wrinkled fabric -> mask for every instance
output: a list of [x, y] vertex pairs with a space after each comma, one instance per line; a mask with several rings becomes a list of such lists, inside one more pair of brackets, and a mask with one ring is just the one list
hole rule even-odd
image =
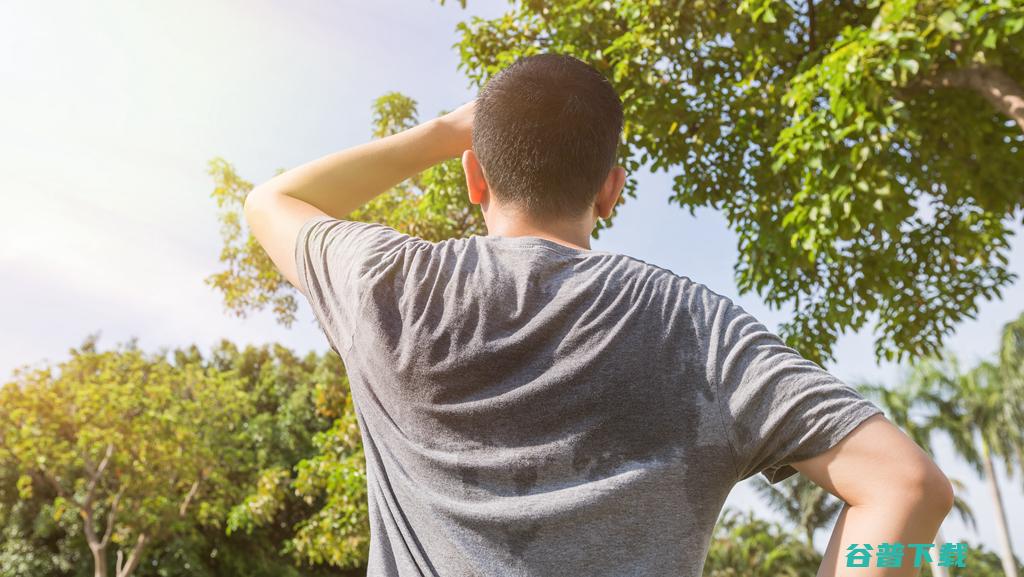
[[730, 490], [738, 482], [760, 472], [773, 483], [797, 473], [789, 464], [825, 452], [880, 408], [816, 364], [804, 358], [729, 299], [684, 276], [626, 255], [573, 248], [539, 237], [475, 236], [432, 243], [385, 226], [316, 216], [305, 222], [298, 235], [295, 254], [300, 284], [329, 343], [344, 361], [365, 449], [371, 536], [368, 576], [700, 576], [716, 520]]

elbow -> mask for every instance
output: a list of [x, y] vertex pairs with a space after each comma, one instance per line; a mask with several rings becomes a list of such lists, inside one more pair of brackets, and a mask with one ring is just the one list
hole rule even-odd
[[929, 516], [934, 516], [939, 522], [947, 516], [954, 506], [955, 495], [953, 486], [949, 479], [933, 462], [929, 462], [926, 466], [922, 466], [911, 478], [908, 490], [918, 508], [927, 512]]
[[246, 195], [243, 201], [243, 212], [248, 220], [251, 214], [255, 209], [257, 193], [259, 189], [254, 186]]
[[937, 477], [935, 481], [935, 486], [931, 492], [936, 501], [936, 507], [941, 510], [943, 518], [954, 508], [955, 494], [952, 484], [946, 475], [936, 467], [936, 471]]
[[263, 198], [266, 192], [258, 187], [253, 187], [247, 194], [243, 202], [243, 214], [248, 224], [251, 226], [258, 211], [260, 211], [263, 203]]

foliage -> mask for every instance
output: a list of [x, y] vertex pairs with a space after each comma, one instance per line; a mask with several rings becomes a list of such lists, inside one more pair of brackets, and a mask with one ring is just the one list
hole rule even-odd
[[[976, 63], [1024, 79], [1024, 65], [1019, 48], [1024, 9], [1018, 2], [934, 1], [902, 0], [882, 3], [869, 26], [847, 26], [841, 30], [829, 53], [815, 66], [795, 75], [784, 100], [793, 109], [792, 122], [782, 130], [773, 148], [774, 168], [794, 166], [801, 170], [801, 187], [793, 197], [797, 204], [782, 221], [796, 229], [792, 238], [814, 260], [821, 249], [833, 262], [863, 255], [861, 268], [834, 277], [832, 302], [879, 302], [879, 325], [892, 344], [907, 343], [909, 352], [933, 354], [956, 322], [976, 311], [976, 297], [992, 298], [1016, 277], [1006, 270], [1008, 245], [1007, 216], [1023, 205], [1022, 173], [1003, 170], [1003, 163], [1018, 163], [1021, 157], [1021, 130], [983, 102], [979, 94], [955, 90], [935, 91], [931, 83], [948, 72]], [[884, 274], [889, 281], [868, 292], [864, 276]], [[879, 350], [891, 358], [899, 351], [891, 346]]]
[[[240, 349], [228, 341], [221, 341], [209, 356], [208, 363], [221, 369], [236, 371], [245, 383], [255, 410], [244, 426], [248, 456], [238, 467], [237, 486], [245, 491], [227, 513], [225, 526], [185, 550], [210, 550], [216, 554], [216, 560], [203, 560], [203, 566], [210, 575], [337, 575], [349, 573], [326, 566], [317, 568], [304, 555], [306, 550], [295, 546], [297, 536], [310, 519], [321, 515], [328, 499], [322, 492], [296, 490], [298, 470], [307, 459], [316, 460], [331, 451], [319, 441], [352, 409], [346, 403], [348, 384], [343, 364], [334, 352], [309, 353], [303, 357], [278, 344]], [[193, 346], [189, 354], [199, 355]]]
[[[223, 243], [220, 260], [227, 268], [209, 277], [206, 282], [222, 294], [226, 310], [241, 317], [270, 305], [279, 323], [289, 327], [294, 321], [296, 308], [295, 290], [282, 276], [244, 224], [243, 202], [253, 185], [237, 175], [233, 166], [222, 158], [211, 159], [209, 173], [216, 183], [212, 195], [217, 203]], [[403, 182], [343, 218], [352, 220], [383, 223], [407, 234], [434, 241], [486, 233], [482, 215], [469, 201], [460, 158], [443, 162]], [[378, 138], [410, 128], [418, 123], [416, 101], [393, 91], [378, 98], [373, 105], [373, 137]]]
[[[985, 548], [982, 544], [968, 544], [968, 551], [965, 564], [966, 568], [961, 571], [954, 569], [949, 570], [954, 576], [963, 575], [971, 577], [1006, 577], [998, 554]], [[933, 573], [931, 565], [923, 564], [920, 577], [932, 577]], [[1018, 563], [1018, 574], [1024, 574], [1024, 564]]]
[[0, 392], [0, 461], [18, 472], [17, 488], [22, 499], [31, 499], [36, 492], [45, 491], [53, 520], [80, 517], [85, 538], [93, 553], [97, 575], [106, 575], [110, 545], [117, 549], [117, 576], [131, 575], [149, 544], [189, 534], [197, 523], [215, 525], [232, 498], [232, 454], [239, 446], [241, 422], [250, 411], [246, 395], [234, 375], [190, 363], [172, 364], [159, 355], [146, 355], [136, 348], [134, 340], [119, 350], [99, 352], [94, 334], [57, 366], [17, 372], [15, 381], [6, 384]]
[[780, 577], [798, 577], [815, 574], [823, 558], [813, 548], [787, 532], [777, 524], [756, 518], [752, 512], [740, 513], [731, 508], [726, 508], [718, 520], [703, 571], [704, 577], [758, 577], [763, 576]]
[[7, 577], [35, 576], [66, 577], [92, 575], [92, 561], [78, 520], [68, 515], [55, 519], [52, 493], [43, 490], [29, 499], [21, 498], [16, 489], [17, 471], [12, 467], [0, 467], [0, 575]]
[[329, 431], [317, 435], [316, 444], [319, 451], [317, 455], [299, 463], [295, 485], [296, 493], [308, 500], [321, 495], [325, 498], [325, 505], [312, 516], [301, 523], [292, 542], [295, 552], [309, 563], [325, 563], [342, 568], [353, 568], [365, 565], [369, 551], [369, 517], [366, 484], [365, 459], [354, 410], [348, 396], [344, 414]]
[[[997, 380], [1016, 394], [1018, 398], [1024, 399], [1024, 313], [1021, 313], [1017, 318], [1005, 324], [1003, 328], [997, 363], [998, 373], [992, 377]], [[1019, 406], [1003, 405], [1001, 421], [1012, 423], [1017, 435], [1024, 438], [1024, 409]], [[1020, 466], [1024, 468], [1024, 445], [1018, 444], [1011, 448], [1016, 461]]]
[[998, 367], [987, 361], [983, 361], [973, 368], [966, 370], [961, 368], [960, 361], [948, 351], [944, 356], [922, 359], [912, 374], [916, 380], [913, 390], [931, 389], [938, 399], [935, 404], [937, 410], [925, 417], [930, 428], [944, 432], [949, 436], [957, 453], [981, 475], [986, 452], [1003, 458], [1007, 474], [1012, 476], [1019, 465], [1016, 460], [1024, 445], [1024, 434], [1020, 425], [1024, 420], [1024, 390], [1006, 384], [997, 377]]
[[973, 315], [980, 300], [992, 298], [1017, 277], [1006, 269], [1011, 220], [1024, 203], [1023, 135], [998, 104], [987, 101], [983, 79], [1002, 82], [1024, 97], [1017, 82], [1024, 77], [1024, 4], [1010, 0], [880, 0], [827, 3], [750, 0], [714, 4], [703, 0], [595, 2], [513, 1], [508, 13], [493, 19], [472, 18], [459, 25], [461, 66], [478, 86], [520, 56], [543, 52], [568, 53], [590, 63], [613, 82], [625, 105], [624, 158], [631, 173], [649, 162], [650, 169], [675, 172], [672, 201], [691, 210], [707, 206], [721, 211], [739, 237], [738, 287], [743, 293], [754, 289], [770, 306], [794, 305], [795, 317], [779, 329], [787, 342], [815, 361], [829, 360], [840, 333], [860, 329], [875, 315], [876, 354], [889, 359], [935, 351], [956, 322]]
[[[288, 369], [263, 367], [262, 380], [269, 385], [278, 383], [282, 372], [290, 373], [303, 392], [289, 397], [298, 400], [294, 405], [296, 423], [306, 423], [296, 431], [295, 441], [301, 440], [307, 444], [301, 451], [288, 452], [278, 449], [268, 453], [273, 456], [257, 464], [258, 472], [244, 499], [229, 512], [227, 526], [228, 534], [249, 536], [284, 524], [288, 531], [276, 534], [276, 542], [282, 544], [281, 551], [297, 562], [351, 569], [365, 565], [368, 553], [369, 527], [365, 480], [365, 462], [355, 414], [343, 365], [334, 352], [327, 352], [312, 365]], [[282, 410], [272, 411], [272, 402], [267, 405], [268, 423], [281, 423]], [[277, 354], [282, 363], [294, 361], [282, 348]]]
[[755, 488], [774, 510], [779, 512], [803, 534], [806, 544], [813, 548], [813, 539], [816, 529], [829, 527], [841, 511], [844, 503], [834, 497], [827, 491], [802, 475], [795, 475], [776, 484], [771, 484], [761, 476], [756, 477]]
[[208, 172], [216, 182], [212, 196], [221, 210], [218, 215], [223, 243], [219, 259], [227, 268], [206, 278], [205, 282], [223, 295], [226, 311], [238, 317], [244, 317], [251, 311], [262, 310], [270, 305], [279, 323], [290, 327], [295, 320], [297, 305], [293, 288], [277, 270], [272, 261], [253, 236], [243, 229], [243, 206], [245, 198], [253, 185], [237, 175], [232, 165], [220, 158], [214, 158], [209, 163]]
[[[342, 364], [334, 353], [310, 354], [300, 358], [287, 348], [274, 344], [240, 349], [228, 341], [220, 341], [205, 358], [194, 345], [147, 357], [130, 346], [127, 351], [105, 353], [104, 365], [142, 366], [144, 372], [151, 364], [167, 367], [173, 377], [182, 366], [192, 368], [180, 374], [220, 375], [242, 399], [213, 398], [214, 387], [190, 401], [208, 400], [211, 411], [223, 411], [213, 426], [206, 420], [183, 419], [176, 422], [188, 439], [191, 427], [209, 436], [219, 429], [232, 428], [233, 435], [215, 446], [224, 497], [215, 504], [210, 499], [213, 489], [196, 492], [189, 511], [204, 503], [207, 518], [191, 514], [174, 523], [173, 534], [146, 542], [143, 561], [133, 573], [138, 577], [186, 575], [197, 577], [237, 575], [288, 577], [349, 574], [335, 569], [300, 567], [295, 556], [287, 554], [287, 544], [299, 524], [315, 515], [322, 506], [323, 497], [309, 499], [288, 491], [266, 522], [245, 532], [226, 534], [234, 515], [247, 504], [246, 495], [257, 491], [266, 471], [283, 470], [290, 473], [294, 465], [328, 450], [313, 444], [316, 434], [328, 431], [346, 409], [343, 401], [348, 388]], [[15, 466], [11, 451], [0, 451], [0, 575], [66, 577], [92, 575], [92, 561], [80, 517], [70, 513], [51, 484], [32, 482], [30, 494], [17, 491], [21, 468]], [[101, 355], [95, 351], [95, 336], [69, 361], [59, 364], [66, 369], [57, 380], [61, 391], [86, 395], [89, 387], [87, 360]], [[40, 397], [39, 390], [25, 386], [29, 376], [5, 387], [0, 412], [9, 416], [15, 398]], [[122, 403], [156, 402], [149, 389], [113, 390], [120, 377], [95, 384], [111, 395], [131, 395]], [[165, 431], [152, 434], [157, 442], [173, 443], [176, 435]], [[93, 437], [104, 423], [96, 420], [80, 425]], [[119, 523], [133, 522], [122, 496]], [[9, 423], [0, 432], [3, 448], [12, 440]], [[154, 444], [146, 444], [147, 466], [154, 461]], [[152, 470], [173, 480], [164, 466]], [[147, 485], [148, 497], [159, 498], [160, 493]], [[133, 418], [142, 419], [158, 416], [153, 411]], [[206, 381], [193, 379], [190, 388]], [[59, 505], [65, 507], [63, 514], [55, 515]], [[80, 416], [82, 403], [73, 403]], [[75, 397], [64, 395], [70, 405]], [[103, 521], [103, 510], [96, 516]], [[84, 368], [76, 372], [71, 365]]]

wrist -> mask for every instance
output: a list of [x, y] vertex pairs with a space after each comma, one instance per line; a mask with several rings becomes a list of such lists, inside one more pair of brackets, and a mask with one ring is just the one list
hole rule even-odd
[[464, 151], [472, 147], [472, 135], [470, 130], [460, 124], [457, 119], [452, 118], [449, 113], [435, 118], [426, 123], [432, 125], [432, 132], [438, 149], [441, 153], [445, 160], [452, 158], [460, 157]]

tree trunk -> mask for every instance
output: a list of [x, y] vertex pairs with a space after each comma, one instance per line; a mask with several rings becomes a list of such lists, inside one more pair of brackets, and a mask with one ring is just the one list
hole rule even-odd
[[999, 534], [1001, 546], [1000, 556], [1006, 577], [1018, 577], [1015, 558], [1013, 553], [1005, 511], [988, 444], [983, 437], [982, 442], [984, 472], [988, 486], [992, 495], [996, 513], [996, 522]]
[[93, 546], [93, 544], [90, 544], [90, 549], [94, 559], [94, 577], [108, 577], [107, 551], [106, 547]]
[[930, 564], [933, 577], [949, 577], [947, 568], [939, 565], [939, 560], [938, 551], [940, 551], [943, 543], [945, 542], [940, 525], [935, 538], [935, 547], [932, 551]]
[[108, 577], [107, 549], [107, 543], [98, 537], [95, 530], [95, 526], [94, 513], [91, 500], [85, 502], [80, 510], [80, 515], [83, 520], [84, 531], [86, 540], [94, 559], [94, 577]]
[[113, 444], [108, 444], [104, 456], [88, 481], [86, 495], [84, 502], [75, 501], [73, 497], [68, 497], [79, 505], [79, 513], [83, 520], [83, 526], [86, 540], [94, 558], [94, 577], [108, 577], [107, 549], [110, 541], [120, 496], [120, 491], [115, 497], [107, 517], [107, 524], [102, 537], [97, 535], [95, 522], [95, 493], [97, 485], [104, 474], [112, 456], [114, 449]]
[[978, 64], [973, 64], [966, 67], [943, 71], [930, 78], [923, 79], [919, 84], [925, 87], [967, 88], [974, 91], [982, 96], [1000, 112], [1011, 119], [1024, 131], [1024, 88], [1014, 79], [999, 68]]
[[1022, 467], [1022, 473], [1024, 473], [1024, 455], [1022, 455], [1022, 451], [1019, 445], [1015, 444], [1014, 446], [1017, 463], [1018, 466]]

